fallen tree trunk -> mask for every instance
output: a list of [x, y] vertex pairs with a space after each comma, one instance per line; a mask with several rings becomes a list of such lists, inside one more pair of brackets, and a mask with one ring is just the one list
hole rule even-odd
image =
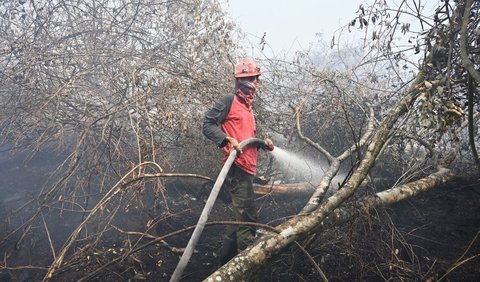
[[265, 195], [269, 194], [273, 195], [284, 194], [310, 194], [315, 190], [315, 186], [310, 183], [306, 182], [300, 183], [278, 184], [257, 185], [254, 185], [254, 190], [255, 194], [261, 195]]
[[[278, 253], [284, 247], [298, 238], [300, 234], [295, 232], [304, 220], [306, 224], [312, 220], [308, 218], [316, 216], [314, 214], [296, 217], [299, 223], [295, 226], [284, 228], [280, 234], [276, 234], [270, 233], [266, 235], [258, 242], [241, 253], [206, 279], [205, 281], [245, 281], [254, 276], [262, 264], [272, 256]], [[368, 196], [359, 201], [361, 203], [351, 204], [336, 209], [322, 221], [317, 223], [311, 231], [319, 232], [327, 228], [341, 223], [362, 212], [366, 213], [370, 210], [381, 205], [387, 205], [407, 199], [452, 180], [456, 176], [449, 170], [441, 167], [437, 172], [433, 173], [428, 176], [421, 179], [380, 192], [373, 196]]]
[[359, 200], [359, 202], [335, 209], [322, 223], [321, 226], [323, 228], [336, 225], [346, 221], [347, 220], [360, 213], [368, 213], [368, 211], [381, 205], [386, 206], [418, 195], [440, 185], [447, 183], [455, 178], [455, 174], [448, 169], [444, 168], [440, 168], [438, 171], [418, 180], [382, 191], [372, 196], [367, 196]]

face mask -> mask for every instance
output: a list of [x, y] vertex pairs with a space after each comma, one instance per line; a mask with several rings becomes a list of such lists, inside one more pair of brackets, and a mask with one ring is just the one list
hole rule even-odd
[[243, 88], [242, 90], [246, 89], [245, 88], [255, 91], [256, 89], [255, 84], [253, 82], [246, 80], [238, 80], [237, 82], [238, 88]]
[[246, 102], [249, 107], [251, 107], [253, 102], [254, 95], [253, 95], [256, 89], [254, 83], [247, 80], [239, 80], [237, 81], [236, 94]]

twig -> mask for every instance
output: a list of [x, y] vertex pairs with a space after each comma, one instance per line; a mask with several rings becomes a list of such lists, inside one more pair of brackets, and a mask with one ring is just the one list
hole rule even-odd
[[441, 281], [442, 280], [451, 272], [465, 263], [480, 256], [480, 254], [477, 254], [471, 257], [464, 259], [463, 258], [470, 249], [475, 241], [476, 241], [480, 234], [480, 230], [479, 229], [467, 248], [461, 256], [457, 259], [453, 265], [449, 267], [449, 268], [444, 275], [440, 277], [437, 281]]
[[22, 266], [12, 267], [0, 266], [0, 270], [11, 270], [15, 271], [16, 270], [26, 270], [24, 269], [36, 270], [45, 271], [49, 269], [47, 267], [33, 266]]
[[140, 175], [133, 179], [133, 181], [142, 179], [146, 178], [169, 177], [185, 177], [198, 178], [214, 182], [213, 181], [210, 177], [209, 179], [209, 177], [197, 174], [187, 173], [165, 173], [161, 172], [163, 173], [149, 174], [145, 173], [145, 174]]
[[328, 280], [326, 276], [319, 266], [315, 261], [311, 255], [296, 241], [294, 241], [294, 242], [301, 251], [305, 254], [316, 270], [324, 282], [328, 282]]
[[52, 253], [54, 259], [56, 259], [55, 249], [53, 245], [48, 227], [45, 221], [43, 213], [41, 213], [41, 216], [45, 230], [50, 246]]
[[[116, 226], [112, 225], [111, 225], [114, 229], [121, 233], [129, 235], [135, 235], [140, 236], [146, 238], [152, 239], [156, 239], [157, 237], [147, 233], [135, 231], [125, 231]], [[182, 248], [173, 247], [165, 241], [163, 240], [160, 242], [172, 252], [175, 253], [182, 253], [184, 249]]]
[[78, 236], [83, 228], [87, 223], [96, 213], [99, 210], [107, 203], [117, 194], [119, 193], [123, 186], [122, 184], [126, 178], [130, 176], [138, 167], [144, 165], [144, 162], [134, 167], [117, 182], [106, 194], [97, 204], [91, 211], [87, 217], [75, 230], [70, 236], [66, 243], [62, 248], [57, 258], [53, 262], [50, 267], [49, 270], [43, 280], [44, 281], [50, 280], [56, 270], [56, 269], [60, 267], [67, 252]]

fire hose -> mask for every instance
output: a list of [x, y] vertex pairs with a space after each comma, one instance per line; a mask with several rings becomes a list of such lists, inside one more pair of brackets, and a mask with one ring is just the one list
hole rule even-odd
[[[184, 270], [189, 261], [192, 254], [196, 245], [199, 240], [214, 204], [217, 197], [224, 181], [230, 168], [234, 161], [237, 155], [237, 150], [231, 150], [230, 154], [220, 172], [217, 178], [203, 210], [191, 237], [175, 269], [175, 270], [170, 279], [170, 282], [175, 282], [179, 281]], [[251, 138], [241, 142], [239, 145], [240, 149], [248, 145], [256, 143], [266, 146], [266, 144], [264, 140], [256, 138]]]

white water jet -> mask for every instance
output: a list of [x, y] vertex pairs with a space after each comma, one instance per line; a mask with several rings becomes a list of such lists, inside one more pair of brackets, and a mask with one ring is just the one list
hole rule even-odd
[[272, 152], [271, 152], [274, 158], [275, 163], [289, 176], [296, 179], [313, 183], [319, 182], [323, 175], [326, 169], [328, 169], [328, 164], [323, 162], [315, 161], [301, 155], [293, 153], [277, 147], [276, 146]]

